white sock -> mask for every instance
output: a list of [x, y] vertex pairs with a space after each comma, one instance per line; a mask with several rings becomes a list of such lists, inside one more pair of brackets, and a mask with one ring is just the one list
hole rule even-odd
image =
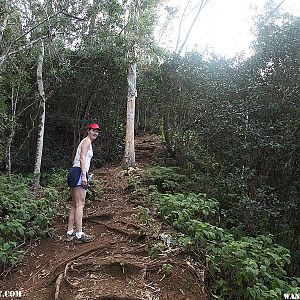
[[68, 231], [67, 232], [68, 235], [72, 235], [74, 231], [73, 229]]
[[79, 240], [80, 239], [83, 233], [82, 231], [80, 232], [76, 232], [76, 236]]

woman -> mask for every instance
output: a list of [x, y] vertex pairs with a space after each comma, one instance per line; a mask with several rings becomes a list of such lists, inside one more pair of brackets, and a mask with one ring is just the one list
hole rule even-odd
[[[91, 242], [91, 241], [95, 240], [95, 236], [86, 234], [82, 231], [82, 227], [83, 209], [85, 204], [86, 192], [88, 184], [88, 173], [92, 156], [93, 156], [92, 143], [98, 136], [100, 129], [99, 124], [90, 124], [87, 128], [87, 135], [80, 143], [77, 149], [75, 159], [74, 157], [73, 167], [69, 170], [68, 177], [68, 185], [70, 189], [72, 200], [72, 206], [69, 214], [68, 225], [68, 230], [66, 234], [65, 241], [69, 242], [73, 240], [77, 243]], [[76, 229], [76, 234], [74, 231], [74, 224]]]

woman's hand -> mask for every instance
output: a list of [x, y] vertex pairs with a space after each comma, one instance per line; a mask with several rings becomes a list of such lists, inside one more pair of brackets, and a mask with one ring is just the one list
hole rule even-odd
[[86, 174], [82, 174], [81, 186], [84, 188], [86, 188], [88, 183], [87, 181], [87, 177]]

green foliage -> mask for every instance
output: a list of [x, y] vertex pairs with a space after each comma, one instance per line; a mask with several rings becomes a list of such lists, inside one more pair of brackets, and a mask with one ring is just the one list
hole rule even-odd
[[188, 235], [185, 234], [181, 232], [177, 232], [175, 236], [173, 237], [172, 242], [173, 245], [177, 245], [187, 250], [192, 249], [194, 244], [194, 242], [193, 238]]
[[53, 198], [53, 200], [57, 203], [63, 203], [67, 199], [69, 195], [69, 191], [66, 187], [67, 170], [63, 169], [53, 169], [51, 172], [44, 174], [42, 181], [42, 185], [45, 186], [44, 191], [43, 189], [44, 194], [45, 194], [50, 196], [46, 198]]
[[165, 275], [168, 276], [172, 273], [173, 267], [173, 265], [168, 263], [164, 263], [162, 266], [162, 269]]
[[21, 251], [16, 250], [17, 243], [15, 242], [7, 242], [5, 243], [1, 242], [0, 245], [0, 264], [1, 266], [6, 265], [13, 265], [15, 264], [23, 258], [23, 252]]
[[184, 190], [189, 188], [190, 184], [188, 177], [185, 175], [180, 173], [180, 169], [176, 167], [169, 167], [155, 166], [150, 169], [144, 177], [148, 185], [150, 185], [154, 190], [154, 185], [158, 191], [162, 193], [169, 192], [176, 192]]
[[205, 219], [212, 216], [216, 217], [218, 207], [218, 203], [216, 200], [210, 199], [204, 194], [168, 194], [152, 193], [151, 196], [153, 202], [160, 208], [162, 215], [168, 216], [168, 220], [171, 222], [174, 220], [185, 220], [190, 218]]
[[90, 181], [89, 185], [89, 189], [87, 191], [87, 200], [89, 200], [93, 201], [99, 199], [99, 197], [103, 191], [102, 185], [101, 181], [94, 178]]
[[138, 206], [138, 216], [139, 220], [142, 224], [146, 224], [150, 221], [150, 217], [149, 210], [146, 208], [142, 206]]
[[[286, 246], [291, 250], [293, 266], [299, 265], [300, 247], [298, 214], [300, 207], [299, 134], [300, 118], [299, 95], [300, 62], [299, 57], [300, 38], [298, 34], [300, 26], [300, 18], [283, 15], [277, 20], [258, 22], [257, 39], [254, 44], [254, 55], [242, 61], [238, 58], [229, 61], [215, 56], [208, 58], [196, 53], [187, 53], [185, 57], [172, 55], [164, 59], [162, 64], [154, 64], [140, 75], [140, 96], [144, 99], [140, 114], [151, 115], [146, 125], [154, 131], [159, 125], [170, 156], [182, 167], [193, 174], [195, 183], [191, 190], [197, 193], [201, 192], [219, 200], [220, 206], [220, 219], [233, 232], [246, 231], [249, 235], [272, 234], [277, 242]], [[179, 187], [172, 182], [168, 190], [175, 190]], [[293, 272], [299, 274], [299, 268], [294, 267]], [[166, 193], [161, 187], [159, 192]]]
[[[213, 212], [216, 205], [215, 201], [209, 204], [209, 199], [195, 203], [195, 195], [192, 196], [192, 200], [187, 200], [191, 196], [178, 195], [161, 195], [160, 198], [157, 192], [154, 196], [155, 205], [159, 206], [161, 213], [168, 222], [176, 229], [181, 231], [191, 237], [194, 243], [199, 243], [206, 253], [206, 260], [209, 266], [211, 274], [215, 280], [213, 284], [213, 293], [219, 295], [221, 299], [227, 299], [228, 296], [232, 299], [276, 299], [283, 295], [283, 291], [287, 291], [300, 292], [298, 284], [294, 286], [290, 283], [294, 280], [287, 276], [286, 268], [290, 261], [290, 254], [289, 250], [281, 246], [274, 244], [272, 240], [269, 236], [248, 237], [243, 237], [237, 241], [228, 231], [204, 221], [200, 221], [198, 215], [200, 211], [203, 219], [207, 218], [209, 213]], [[205, 215], [203, 211], [209, 211]]]
[[[300, 278], [290, 277], [287, 272], [287, 268], [291, 261], [290, 251], [284, 247], [274, 243], [272, 235], [259, 235], [255, 237], [251, 237], [244, 234], [234, 235], [227, 229], [222, 228], [217, 214], [219, 207], [219, 202], [202, 194], [191, 193], [187, 194], [169, 193], [162, 194], [154, 189], [149, 198], [165, 220], [169, 222], [178, 232], [172, 241], [172, 245], [180, 245], [195, 253], [199, 250], [205, 254], [206, 264], [209, 268], [212, 285], [212, 293], [219, 299], [278, 299], [283, 296], [283, 292], [300, 293]], [[152, 247], [149, 255], [156, 258], [163, 250], [163, 245], [159, 243]], [[152, 182], [148, 177], [151, 172], [144, 174], [146, 178], [143, 182], [140, 178], [139, 185]], [[155, 178], [160, 177], [156, 171]], [[162, 169], [165, 177], [166, 170]]]
[[164, 244], [159, 242], [159, 243], [156, 244], [151, 247], [151, 249], [150, 249], [148, 254], [150, 258], [154, 259], [158, 258], [158, 256], [162, 253], [165, 248]]
[[38, 237], [52, 234], [52, 230], [51, 226], [59, 203], [62, 199], [62, 187], [66, 190], [65, 185], [61, 186], [62, 178], [66, 179], [62, 172], [56, 174], [52, 174], [51, 184], [42, 190], [41, 197], [37, 198], [32, 189], [33, 177], [12, 176], [10, 181], [9, 177], [0, 176], [0, 268], [17, 263], [22, 257], [22, 251], [18, 249], [23, 243]]

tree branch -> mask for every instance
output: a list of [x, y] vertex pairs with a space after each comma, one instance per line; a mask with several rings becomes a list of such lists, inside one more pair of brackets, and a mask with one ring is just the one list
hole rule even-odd
[[201, 2], [198, 10], [190, 27], [184, 41], [181, 46], [178, 52], [178, 54], [182, 54], [181, 53], [188, 39], [192, 29], [201, 11], [210, 0], [201, 0]]
[[31, 32], [38, 27], [44, 23], [48, 21], [54, 17], [60, 14], [61, 13], [63, 12], [61, 11], [58, 12], [48, 17], [31, 28], [17, 38], [12, 42], [11, 43], [6, 51], [6, 53], [8, 53], [13, 45], [29, 33]]
[[184, 17], [187, 9], [189, 5], [191, 0], [189, 0], [186, 5], [183, 13], [182, 14], [179, 26], [178, 34], [177, 39], [175, 50], [175, 53], [177, 53], [179, 45], [181, 32], [181, 29]]
[[82, 21], [86, 21], [86, 19], [84, 18], [80, 18], [76, 16], [72, 15], [68, 13], [62, 12], [62, 14], [68, 17]]
[[265, 22], [269, 20], [271, 16], [275, 13], [286, 0], [282, 0], [275, 8], [272, 12], [271, 10], [271, 13], [266, 17]]

